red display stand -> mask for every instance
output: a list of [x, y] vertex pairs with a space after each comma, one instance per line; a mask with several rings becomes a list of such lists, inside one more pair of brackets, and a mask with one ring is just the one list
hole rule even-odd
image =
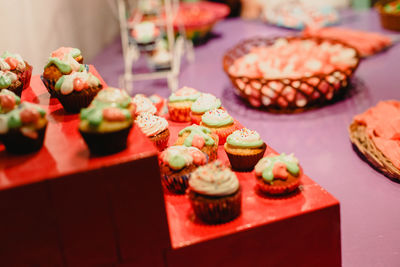
[[[243, 190], [243, 214], [232, 222], [215, 226], [205, 225], [195, 219], [186, 196], [163, 195], [160, 179], [156, 148], [135, 126], [129, 136], [127, 149], [114, 155], [99, 157], [91, 156], [77, 129], [78, 123], [77, 115], [66, 115], [57, 99], [51, 99], [39, 77], [34, 76], [28, 89], [23, 92], [23, 99], [42, 105], [48, 112], [49, 123], [44, 146], [38, 153], [21, 156], [10, 155], [0, 145], [0, 205], [1, 219], [0, 265], [5, 266], [226, 266], [328, 266], [341, 266], [339, 202], [305, 175], [299, 193], [290, 196], [275, 198], [258, 195], [254, 189], [255, 181], [253, 173], [237, 173]], [[171, 145], [175, 141], [178, 130], [189, 124], [170, 123]], [[218, 157], [228, 164], [227, 158], [221, 146]], [[89, 70], [99, 76], [92, 66]]]

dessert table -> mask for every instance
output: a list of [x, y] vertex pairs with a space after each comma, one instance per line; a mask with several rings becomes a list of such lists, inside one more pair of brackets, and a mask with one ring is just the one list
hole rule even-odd
[[[195, 53], [196, 59], [193, 64], [184, 63], [180, 77], [180, 86], [187, 85], [204, 92], [209, 92], [221, 98], [223, 106], [238, 120], [247, 127], [258, 131], [267, 144], [281, 152], [294, 153], [298, 157], [305, 172], [341, 202], [342, 266], [397, 266], [400, 262], [400, 210], [397, 204], [400, 199], [400, 184], [390, 180], [374, 170], [357, 156], [350, 143], [347, 130], [353, 116], [376, 104], [379, 100], [399, 99], [399, 90], [400, 78], [399, 71], [400, 45], [395, 45], [382, 53], [362, 60], [353, 80], [353, 87], [346, 99], [324, 108], [293, 115], [276, 115], [249, 107], [234, 93], [233, 87], [222, 67], [222, 59], [224, 52], [243, 39], [255, 36], [271, 36], [295, 34], [296, 32], [267, 25], [261, 22], [245, 21], [238, 19], [229, 19], [219, 23], [214, 27], [212, 39], [205, 44], [196, 48]], [[117, 40], [92, 61], [109, 85], [118, 86], [118, 76], [123, 73], [123, 63], [120, 42]], [[357, 29], [381, 32], [400, 37], [395, 33], [384, 30], [380, 27], [378, 14], [370, 10], [362, 12], [346, 11], [342, 13], [342, 26]], [[165, 80], [134, 83], [134, 93], [157, 94], [165, 97], [170, 94]]]

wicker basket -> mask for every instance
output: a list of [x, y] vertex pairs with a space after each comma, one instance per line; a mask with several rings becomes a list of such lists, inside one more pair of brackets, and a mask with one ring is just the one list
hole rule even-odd
[[384, 11], [383, 7], [387, 4], [391, 2], [393, 2], [393, 0], [381, 0], [383, 1], [379, 1], [375, 4], [375, 8], [378, 12], [380, 16], [380, 19], [382, 27], [386, 29], [396, 31], [400, 31], [400, 13], [391, 14]]
[[352, 48], [355, 52], [357, 62], [354, 67], [350, 67], [345, 70], [341, 70], [337, 69], [328, 74], [317, 73], [311, 76], [293, 79], [292, 78], [276, 79], [254, 78], [242, 76], [234, 76], [230, 74], [229, 68], [234, 64], [235, 60], [247, 54], [255, 47], [266, 46], [272, 45], [279, 37], [273, 38], [257, 37], [243, 41], [225, 53], [223, 60], [223, 67], [240, 96], [246, 100], [251, 105], [255, 107], [263, 107], [268, 111], [282, 113], [294, 113], [325, 105], [338, 99], [343, 96], [349, 84], [350, 78], [358, 66], [360, 59], [358, 52], [353, 48], [339, 41], [323, 39], [315, 37], [299, 37], [295, 36], [284, 38], [289, 42], [293, 40], [314, 40], [319, 44], [327, 41], [333, 44], [340, 44], [347, 48]]

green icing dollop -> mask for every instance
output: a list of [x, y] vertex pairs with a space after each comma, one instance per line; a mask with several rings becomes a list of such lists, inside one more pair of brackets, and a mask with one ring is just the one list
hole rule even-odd
[[232, 138], [229, 137], [231, 136], [228, 136], [226, 141], [229, 145], [238, 147], [253, 148], [261, 147], [263, 145], [263, 141], [262, 140], [252, 141], [240, 141], [236, 139]]
[[271, 163], [267, 166], [262, 173], [262, 178], [269, 182], [273, 181], [274, 178], [273, 173], [273, 169], [274, 165], [276, 162], [280, 162], [285, 164], [287, 169], [292, 175], [297, 176], [299, 173], [300, 169], [298, 164], [297, 163], [290, 160], [287, 160], [287, 156], [284, 152], [280, 155], [268, 158], [269, 159]]
[[201, 93], [199, 92], [194, 94], [188, 95], [178, 95], [172, 94], [169, 98], [169, 102], [176, 102], [191, 101], [193, 102], [197, 100], [198, 97], [200, 97]]
[[81, 55], [81, 51], [77, 48], [73, 48], [70, 53], [71, 53], [72, 57], [76, 58], [77, 57]]
[[5, 59], [9, 57], [16, 58], [16, 54], [11, 53], [8, 51], [4, 51], [1, 56], [1, 58]]
[[63, 83], [64, 83], [65, 77], [66, 76], [63, 76], [59, 78], [55, 85], [55, 89], [60, 90]]
[[18, 128], [22, 126], [23, 124], [21, 120], [20, 115], [21, 111], [25, 108], [32, 108], [36, 109], [39, 113], [41, 117], [44, 117], [46, 113], [45, 110], [38, 106], [38, 105], [27, 102], [24, 102], [18, 106], [19, 107], [15, 109], [6, 114], [4, 114], [7, 118], [7, 122], [8, 128]]
[[45, 68], [49, 67], [52, 64], [56, 65], [56, 66], [60, 71], [61, 73], [66, 74], [71, 72], [72, 70], [72, 69], [69, 63], [63, 61], [58, 58], [54, 57], [50, 57], [48, 62], [45, 66]]
[[175, 170], [179, 170], [185, 167], [186, 165], [186, 161], [184, 157], [181, 155], [177, 154], [172, 156], [168, 159], [168, 163], [171, 168]]
[[206, 118], [203, 114], [202, 118], [202, 122], [206, 124], [207, 125], [215, 127], [220, 127], [232, 124], [234, 121], [232, 117], [230, 116], [225, 117], [227, 118], [219, 119], [218, 121], [207, 117]]
[[[81, 109], [80, 115], [80, 119], [83, 120], [87, 120], [89, 124], [89, 127], [94, 128], [96, 128], [100, 126], [104, 119], [103, 116], [103, 111], [105, 108], [112, 107], [109, 105], [102, 105], [100, 106], [92, 106], [87, 108]], [[129, 120], [132, 118], [131, 114], [129, 110], [120, 108], [121, 111], [124, 115], [127, 120]]]
[[191, 126], [189, 126], [185, 128], [179, 132], [179, 136], [182, 136], [185, 132], [189, 132], [190, 133], [186, 138], [184, 142], [184, 146], [188, 147], [192, 146], [193, 139], [195, 135], [197, 135], [203, 138], [207, 146], [211, 146], [215, 144], [215, 142], [213, 138], [209, 135], [212, 131], [207, 128], [202, 126], [199, 126], [194, 124]]
[[0, 78], [0, 89], [8, 88], [11, 84], [12, 82], [11, 78], [6, 76], [7, 75], [1, 75]]

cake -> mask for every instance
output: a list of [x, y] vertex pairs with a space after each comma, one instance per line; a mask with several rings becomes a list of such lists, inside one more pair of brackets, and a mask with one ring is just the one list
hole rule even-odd
[[228, 157], [230, 162], [233, 169], [240, 171], [248, 171], [252, 170], [257, 163], [263, 156], [266, 149], [266, 145], [260, 137], [260, 135], [255, 131], [250, 130], [246, 128], [244, 128], [235, 131], [227, 137], [226, 143], [224, 145], [224, 149]]
[[21, 101], [20, 97], [19, 97], [11, 91], [10, 91], [6, 89], [2, 89], [0, 92], [0, 114], [8, 113], [10, 111], [14, 109], [19, 105]]
[[207, 224], [216, 224], [228, 222], [238, 217], [241, 212], [241, 190], [239, 182], [234, 172], [233, 172], [227, 167], [223, 165], [220, 161], [216, 160], [204, 166], [200, 167], [192, 173], [189, 182], [188, 196], [193, 210], [196, 217]]
[[222, 145], [226, 142], [226, 138], [239, 127], [234, 120], [228, 113], [227, 111], [220, 109], [214, 109], [204, 113], [202, 116], [202, 120], [200, 125], [206, 127], [210, 129], [212, 133], [218, 135], [219, 139], [219, 144]]
[[140, 114], [136, 118], [135, 123], [141, 130], [154, 144], [158, 149], [160, 151], [164, 150], [167, 145], [170, 136], [170, 132], [168, 128], [168, 123], [166, 119], [152, 114], [145, 112]]
[[97, 94], [102, 88], [102, 85], [99, 79], [91, 73], [85, 71], [81, 72], [75, 72], [68, 75], [64, 75], [56, 82], [54, 90], [54, 94], [58, 99], [61, 103], [66, 111], [72, 113], [79, 113], [81, 109], [87, 107], [92, 101]]
[[191, 107], [194, 102], [200, 97], [201, 93], [196, 90], [196, 89], [188, 87], [184, 87], [172, 93], [168, 99], [168, 108], [170, 120], [178, 122], [186, 122], [191, 121], [190, 112], [191, 114]]
[[0, 57], [0, 70], [3, 71], [10, 71], [16, 74], [18, 78], [18, 79], [23, 85], [23, 89], [29, 87], [32, 71], [32, 66], [29, 65], [28, 62], [24, 61], [22, 57], [18, 54], [11, 53], [7, 51], [5, 51]]
[[37, 105], [27, 102], [23, 102], [17, 107], [5, 114], [0, 114], [0, 140], [5, 146], [7, 152], [21, 154], [33, 152], [39, 150], [43, 145], [43, 143], [47, 126], [46, 111]]
[[279, 155], [271, 154], [263, 158], [255, 165], [255, 173], [257, 181], [257, 187], [259, 191], [267, 194], [274, 195], [279, 195], [286, 194], [290, 193], [294, 191], [299, 187], [301, 178], [301, 171], [298, 163], [298, 159], [293, 156], [293, 154], [287, 155], [283, 153]]
[[391, 179], [400, 180], [400, 121], [400, 101], [392, 100], [378, 102], [376, 106], [370, 108], [363, 113], [355, 116], [349, 128], [350, 139], [355, 149], [362, 157], [365, 160], [376, 169]]
[[191, 119], [192, 123], [199, 124], [201, 123], [201, 116], [207, 111], [214, 109], [219, 109], [221, 106], [221, 101], [213, 95], [208, 93], [204, 93], [192, 104], [191, 109]]
[[218, 150], [218, 137], [216, 134], [212, 134], [210, 129], [205, 127], [193, 124], [193, 125], [187, 127], [183, 129], [179, 132], [178, 138], [175, 144], [178, 145], [183, 145], [189, 147], [191, 146], [196, 147], [208, 155], [209, 159], [209, 163], [217, 158]]
[[188, 182], [191, 176], [191, 173], [198, 167], [207, 163], [207, 156], [202, 152], [198, 149], [194, 147], [178, 146], [170, 146], [159, 155], [159, 158], [162, 183], [165, 189], [170, 192], [176, 194], [184, 194], [188, 186]]
[[80, 115], [79, 131], [90, 150], [91, 153], [96, 154], [109, 154], [118, 152], [124, 150], [127, 146], [127, 140], [131, 129], [133, 125], [133, 121], [131, 113], [128, 109], [118, 107], [114, 107], [110, 105], [94, 105], [81, 110]]

